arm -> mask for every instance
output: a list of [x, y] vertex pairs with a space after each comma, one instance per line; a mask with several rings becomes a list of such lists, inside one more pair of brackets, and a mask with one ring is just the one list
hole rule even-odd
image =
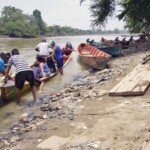
[[44, 77], [44, 63], [40, 63], [40, 67], [42, 72], [42, 77]]
[[55, 54], [56, 48], [53, 48], [53, 51], [51, 55], [52, 55], [52, 58]]
[[52, 55], [47, 55], [49, 56], [45, 57], [46, 62], [47, 60], [47, 59], [52, 57]]
[[53, 48], [52, 54], [46, 57], [46, 59], [49, 58], [53, 57], [55, 54], [56, 48]]
[[5, 73], [5, 76], [4, 83], [7, 83], [7, 79], [9, 75], [9, 72], [11, 68], [11, 66], [7, 66]]

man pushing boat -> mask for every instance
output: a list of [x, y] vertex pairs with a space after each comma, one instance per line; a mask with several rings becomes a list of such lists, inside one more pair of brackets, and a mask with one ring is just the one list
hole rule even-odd
[[34, 79], [34, 75], [33, 72], [23, 56], [19, 55], [19, 53], [18, 49], [13, 49], [11, 52], [12, 56], [9, 58], [7, 66], [5, 73], [5, 76], [4, 83], [7, 83], [7, 80], [10, 70], [12, 66], [12, 65], [16, 68], [15, 83], [17, 98], [17, 102], [20, 103], [20, 92], [23, 88], [26, 80], [27, 81], [28, 81], [30, 85], [32, 92], [34, 100], [35, 103], [36, 101], [36, 88]]

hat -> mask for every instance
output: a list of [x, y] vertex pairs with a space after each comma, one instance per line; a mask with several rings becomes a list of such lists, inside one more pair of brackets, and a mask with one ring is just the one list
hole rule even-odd
[[52, 39], [50, 42], [50, 45], [55, 45], [55, 43]]

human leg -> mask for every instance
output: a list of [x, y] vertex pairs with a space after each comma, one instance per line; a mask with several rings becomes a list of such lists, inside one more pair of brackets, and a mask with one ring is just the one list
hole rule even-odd
[[43, 88], [44, 82], [41, 82], [39, 89], [39, 93], [42, 92]]
[[16, 87], [16, 89], [17, 101], [18, 105], [20, 102], [20, 89]]
[[25, 77], [26, 81], [28, 81], [30, 85], [32, 91], [33, 99], [34, 97], [34, 102], [36, 102], [36, 89], [34, 77], [33, 71], [25, 71]]
[[59, 71], [62, 76], [63, 74], [63, 68], [58, 68], [58, 72]]
[[62, 76], [63, 74], [63, 58], [60, 58], [56, 60], [57, 62], [57, 66], [58, 70]]
[[35, 85], [30, 89], [32, 90], [32, 94], [34, 99], [34, 102], [36, 102], [36, 86]]
[[20, 92], [24, 85], [25, 79], [24, 72], [20, 72], [16, 74], [15, 84], [16, 90], [17, 99], [17, 103], [20, 103]]
[[44, 83], [44, 82], [39, 79], [35, 79], [35, 84], [36, 82], [39, 86], [40, 84], [39, 89], [39, 93], [42, 92], [43, 87]]
[[54, 73], [55, 71], [56, 73], [56, 69], [55, 64], [52, 58], [48, 58], [47, 63], [50, 69], [52, 68]]

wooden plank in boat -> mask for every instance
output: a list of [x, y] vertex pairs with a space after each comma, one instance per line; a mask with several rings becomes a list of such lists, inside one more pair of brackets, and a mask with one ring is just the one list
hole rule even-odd
[[92, 54], [90, 52], [85, 51], [85, 52], [80, 53], [83, 55]]
[[12, 80], [7, 80], [7, 81], [6, 85], [5, 83], [0, 83], [0, 88], [5, 87], [10, 87], [15, 86], [15, 82]]
[[89, 57], [94, 57], [94, 55], [90, 54], [85, 54], [87, 55], [82, 55], [84, 58], [84, 56]]
[[150, 65], [146, 64], [144, 65], [140, 64], [136, 66], [133, 71], [128, 74], [123, 80], [118, 83], [120, 84], [117, 84], [114, 88], [110, 90], [109, 95], [112, 96], [127, 96], [142, 95], [144, 94], [150, 83]]

